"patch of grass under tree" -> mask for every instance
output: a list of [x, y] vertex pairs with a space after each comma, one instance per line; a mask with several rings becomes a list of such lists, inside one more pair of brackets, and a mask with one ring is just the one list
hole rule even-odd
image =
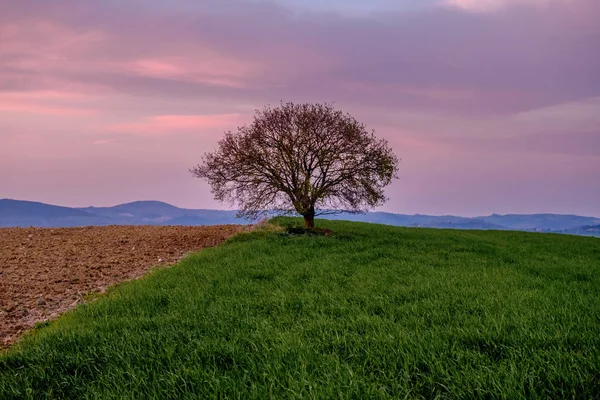
[[[143, 280], [121, 284], [102, 297], [29, 334], [19, 345], [0, 355], [0, 399], [23, 398], [157, 398], [357, 398], [600, 398], [600, 239], [516, 232], [413, 229], [356, 223], [317, 221], [317, 227], [333, 230], [333, 235], [306, 235], [271, 229], [240, 235], [220, 246], [189, 257], [175, 267], [156, 271]], [[275, 221], [287, 226], [294, 220], [279, 218]]]

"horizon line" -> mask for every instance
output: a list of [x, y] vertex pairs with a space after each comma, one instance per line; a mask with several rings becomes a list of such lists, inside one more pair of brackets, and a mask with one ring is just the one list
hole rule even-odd
[[[382, 213], [395, 215], [416, 216], [443, 217], [456, 217], [474, 219], [495, 216], [522, 216], [545, 215], [566, 216], [570, 216], [590, 218], [600, 219], [600, 216], [574, 214], [570, 214], [550, 212], [522, 213], [499, 213], [493, 212], [488, 215], [479, 215], [471, 217], [467, 216], [452, 214], [442, 214], [438, 215], [434, 214], [424, 214], [420, 213], [406, 214], [395, 212], [376, 210], [354, 213], [355, 214]], [[92, 205], [82, 206], [66, 206], [48, 203], [36, 200], [28, 200], [8, 198], [1, 198], [0, 201], [7, 200], [11, 201], [36, 203], [51, 206], [75, 209], [96, 208], [110, 208], [137, 203], [159, 203], [183, 210], [224, 211], [237, 212], [237, 209], [222, 209], [200, 208], [190, 208], [177, 206], [162, 200], [137, 200], [116, 204], [109, 206], [96, 206]], [[341, 211], [335, 215], [344, 214], [352, 215], [352, 213], [345, 211]]]

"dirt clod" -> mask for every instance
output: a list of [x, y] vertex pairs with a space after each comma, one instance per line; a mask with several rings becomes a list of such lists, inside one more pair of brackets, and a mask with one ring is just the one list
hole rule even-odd
[[0, 228], [0, 348], [6, 347], [14, 342], [21, 333], [39, 323], [53, 318], [77, 305], [86, 294], [104, 292], [106, 288], [118, 282], [139, 278], [154, 266], [176, 263], [188, 252], [216, 245], [237, 233], [249, 229], [239, 224], [207, 227], [159, 226], [118, 226], [71, 228]]

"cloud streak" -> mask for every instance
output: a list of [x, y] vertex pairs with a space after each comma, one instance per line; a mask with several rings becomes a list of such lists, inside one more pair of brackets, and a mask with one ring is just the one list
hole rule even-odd
[[444, 4], [448, 6], [457, 8], [468, 12], [481, 13], [491, 13], [503, 11], [504, 9], [512, 7], [533, 7], [537, 8], [558, 7], [563, 7], [569, 5], [570, 0], [446, 0]]
[[0, 111], [16, 113], [37, 114], [45, 114], [65, 117], [97, 114], [97, 110], [78, 106], [77, 103], [83, 99], [83, 96], [74, 93], [53, 91], [33, 91], [29, 92], [0, 92]]
[[92, 142], [92, 144], [97, 145], [105, 145], [109, 144], [116, 143], [119, 141], [115, 139], [107, 139], [105, 140], [96, 140]]
[[123, 124], [109, 127], [108, 131], [127, 133], [146, 134], [165, 134], [198, 132], [199, 131], [209, 129], [224, 129], [231, 128], [244, 124], [243, 116], [239, 114], [223, 114], [221, 115], [164, 115], [147, 118], [144, 122]]

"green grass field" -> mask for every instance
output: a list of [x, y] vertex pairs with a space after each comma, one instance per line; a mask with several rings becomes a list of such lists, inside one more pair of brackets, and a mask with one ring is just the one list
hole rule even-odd
[[[317, 225], [334, 230], [334, 236], [297, 236], [269, 230], [243, 234], [218, 247], [200, 252], [174, 267], [156, 271], [143, 280], [126, 283], [27, 336], [20, 344], [0, 356], [0, 399], [25, 398], [106, 398], [125, 399], [224, 398], [249, 399], [318, 398], [329, 399], [428, 398], [585, 399], [600, 398], [600, 240], [593, 238], [516, 232], [413, 229], [356, 223], [317, 221]], [[288, 224], [297, 220], [277, 219], [277, 223]]]

